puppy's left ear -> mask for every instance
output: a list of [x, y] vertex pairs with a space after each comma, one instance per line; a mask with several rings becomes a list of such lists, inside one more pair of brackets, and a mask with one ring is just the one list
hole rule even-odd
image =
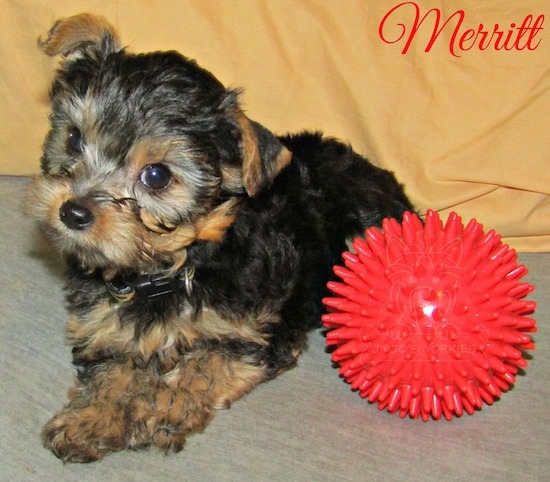
[[280, 171], [290, 163], [292, 155], [290, 151], [276, 138], [274, 134], [259, 124], [249, 119], [241, 112], [237, 112], [237, 121], [241, 130], [241, 148], [243, 159], [242, 172], [244, 188], [249, 196], [253, 197], [264, 189], [269, 187]]
[[86, 13], [82, 13], [71, 17], [59, 19], [51, 28], [46, 37], [38, 39], [38, 44], [44, 53], [52, 57], [60, 55], [67, 59], [76, 56], [81, 56], [87, 52], [91, 52], [95, 54], [106, 54], [120, 50], [118, 39], [115, 30], [103, 16]]

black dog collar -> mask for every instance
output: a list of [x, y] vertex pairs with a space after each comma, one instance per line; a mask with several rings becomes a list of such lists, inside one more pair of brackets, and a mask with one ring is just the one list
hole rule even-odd
[[150, 275], [133, 275], [121, 274], [106, 282], [107, 289], [116, 301], [121, 303], [129, 301], [135, 297], [147, 298], [148, 299], [161, 297], [176, 292], [180, 292], [184, 289], [188, 297], [191, 296], [193, 289], [194, 268], [186, 267], [175, 275], [168, 276], [161, 273]]

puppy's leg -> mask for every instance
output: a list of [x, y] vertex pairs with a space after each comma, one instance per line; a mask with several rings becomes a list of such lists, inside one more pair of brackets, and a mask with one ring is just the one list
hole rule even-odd
[[129, 415], [129, 425], [131, 429], [129, 447], [152, 443], [165, 451], [173, 450], [178, 451], [182, 449], [187, 435], [202, 431], [214, 414], [215, 410], [229, 408], [232, 402], [238, 399], [266, 379], [266, 369], [262, 366], [252, 365], [222, 353], [200, 352], [194, 354], [162, 377], [155, 389], [146, 391], [133, 403], [133, 409]]
[[154, 444], [164, 450], [181, 450], [188, 434], [201, 431], [213, 416], [216, 409], [225, 408], [265, 379], [265, 369], [235, 359], [223, 353], [198, 352], [188, 357], [167, 374], [160, 376], [147, 369], [137, 369], [128, 364], [106, 364], [95, 370], [88, 382], [70, 391], [70, 403], [45, 426], [43, 433], [44, 443], [53, 453], [64, 461], [83, 462], [98, 460], [109, 453], [127, 448], [137, 448]]
[[100, 459], [108, 453], [122, 449], [126, 446], [127, 442], [125, 415], [125, 406], [129, 401], [129, 394], [139, 375], [128, 366], [107, 363], [96, 369], [86, 384], [80, 384], [69, 391], [69, 404], [49, 421], [43, 429], [43, 440], [46, 447], [51, 449], [56, 456], [65, 461], [78, 462], [87, 462]]

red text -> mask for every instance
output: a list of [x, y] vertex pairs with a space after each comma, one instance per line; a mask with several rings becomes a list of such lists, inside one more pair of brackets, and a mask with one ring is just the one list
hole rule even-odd
[[[545, 15], [527, 15], [520, 23], [510, 23], [508, 28], [501, 27], [497, 22], [491, 26], [486, 26], [481, 23], [475, 28], [468, 28], [464, 26], [466, 15], [465, 10], [457, 10], [444, 20], [441, 9], [433, 8], [422, 15], [419, 5], [414, 2], [403, 2], [392, 8], [382, 19], [379, 25], [379, 35], [382, 41], [388, 44], [395, 44], [402, 42], [401, 54], [406, 54], [409, 50], [419, 31], [423, 27], [428, 29], [429, 36], [424, 51], [429, 52], [440, 37], [441, 33], [446, 29], [450, 32], [448, 47], [451, 54], [456, 57], [460, 57], [462, 53], [475, 49], [482, 51], [490, 49], [498, 51], [524, 50], [533, 51], [540, 45], [541, 41], [539, 35], [543, 28]], [[406, 24], [399, 20], [405, 12], [411, 18]]]

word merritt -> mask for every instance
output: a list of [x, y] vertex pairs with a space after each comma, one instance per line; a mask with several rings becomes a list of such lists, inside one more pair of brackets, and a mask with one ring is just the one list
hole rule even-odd
[[[379, 25], [379, 35], [382, 41], [389, 44], [395, 44], [403, 40], [404, 44], [401, 53], [406, 54], [425, 21], [429, 25], [430, 18], [433, 22], [433, 29], [424, 51], [429, 52], [445, 28], [452, 28], [449, 43], [449, 52], [456, 57], [460, 57], [462, 53], [476, 48], [482, 51], [489, 49], [511, 51], [534, 50], [540, 45], [541, 39], [536, 38], [543, 29], [544, 15], [540, 15], [536, 18], [532, 15], [526, 15], [521, 24], [511, 23], [508, 29], [501, 28], [497, 22], [491, 28], [486, 28], [484, 24], [479, 24], [477, 29], [463, 27], [466, 14], [464, 10], [457, 10], [442, 23], [442, 11], [437, 8], [430, 9], [422, 17], [420, 6], [414, 2], [403, 2], [393, 8], [384, 16]], [[410, 10], [412, 15], [410, 24], [408, 25], [399, 21], [406, 10]], [[397, 35], [389, 23], [396, 21]]]

